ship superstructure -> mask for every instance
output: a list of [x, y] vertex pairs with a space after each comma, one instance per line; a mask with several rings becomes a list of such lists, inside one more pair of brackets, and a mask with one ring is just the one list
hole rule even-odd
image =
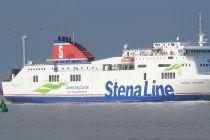
[[78, 101], [89, 102], [122, 101], [166, 101], [189, 100], [210, 100], [210, 47], [206, 45], [207, 39], [201, 28], [201, 18], [200, 18], [198, 43], [188, 42], [180, 42], [179, 39], [173, 42], [154, 43], [152, 48], [147, 50], [135, 49], [129, 49], [127, 44], [124, 45], [121, 56], [98, 60], [94, 60], [93, 54], [83, 46], [68, 37], [60, 37], [54, 42], [52, 54], [51, 58], [44, 64], [35, 64], [34, 62], [30, 62], [21, 69], [19, 73], [14, 71], [11, 81], [7, 82], [2, 82], [4, 95], [7, 99], [16, 102], [65, 102]]

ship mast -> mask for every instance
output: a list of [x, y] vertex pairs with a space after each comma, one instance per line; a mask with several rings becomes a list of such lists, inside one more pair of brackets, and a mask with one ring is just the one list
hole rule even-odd
[[201, 48], [205, 43], [207, 43], [207, 39], [205, 34], [202, 30], [202, 20], [201, 11], [199, 14], [199, 39], [198, 43]]

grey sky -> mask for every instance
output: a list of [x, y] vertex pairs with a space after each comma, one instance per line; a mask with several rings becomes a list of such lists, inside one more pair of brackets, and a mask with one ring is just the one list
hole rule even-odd
[[128, 43], [130, 48], [140, 48], [151, 47], [153, 42], [162, 41], [174, 41], [179, 34], [181, 40], [184, 41], [195, 40], [198, 30], [198, 11], [203, 13], [203, 24], [206, 34], [210, 35], [210, 0], [125, 0], [0, 0], [0, 39], [1, 43], [0, 60], [0, 76], [8, 76], [11, 68], [21, 67], [22, 63], [22, 55], [21, 40], [6, 29], [9, 28], [21, 33], [26, 32], [36, 25], [43, 28], [43, 30], [34, 30], [27, 41], [27, 59], [34, 60], [40, 63], [51, 56], [52, 42], [59, 35], [70, 35], [74, 30], [76, 33], [76, 40], [91, 50], [95, 55], [97, 59], [121, 55], [121, 51], [124, 43]]

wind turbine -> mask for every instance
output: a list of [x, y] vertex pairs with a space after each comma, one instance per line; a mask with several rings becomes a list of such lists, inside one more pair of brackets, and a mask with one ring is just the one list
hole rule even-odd
[[34, 26], [31, 30], [27, 32], [22, 34], [15, 31], [11, 29], [8, 29], [8, 30], [16, 35], [21, 38], [22, 42], [22, 46], [23, 60], [23, 68], [25, 66], [26, 52], [26, 39], [28, 39], [29, 34], [31, 34], [36, 28], [40, 30], [42, 30], [42, 28], [41, 27], [37, 28], [37, 26]]

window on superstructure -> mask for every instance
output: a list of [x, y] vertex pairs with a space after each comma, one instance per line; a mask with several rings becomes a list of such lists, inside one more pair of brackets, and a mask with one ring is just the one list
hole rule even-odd
[[81, 81], [81, 75], [79, 74], [75, 74], [77, 75], [70, 75], [70, 81], [72, 82], [76, 82]]
[[187, 49], [185, 53], [188, 54], [188, 50]]
[[49, 82], [59, 82], [59, 75], [49, 75]]
[[172, 79], [172, 73], [169, 73], [169, 79]]
[[129, 52], [127, 52], [127, 57], [129, 57]]
[[52, 78], [50, 74], [49, 77], [49, 82], [52, 82]]
[[79, 77], [77, 74], [75, 77], [75, 81], [78, 81]]
[[73, 81], [73, 75], [70, 75], [70, 81]]
[[33, 82], [38, 82], [38, 75], [34, 75], [33, 78]]
[[133, 70], [134, 69], [134, 65], [129, 65], [129, 70]]
[[73, 75], [72, 77], [72, 81], [76, 81], [75, 77], [77, 76]]
[[56, 75], [52, 75], [53, 79], [53, 82], [56, 82]]
[[170, 67], [171, 64], [158, 64], [158, 67]]
[[147, 79], [146, 74], [145, 72], [144, 74], [144, 80], [146, 80]]
[[79, 75], [79, 81], [81, 81], [81, 75]]
[[161, 78], [164, 79], [175, 79], [175, 72], [163, 72], [165, 73], [161, 73]]
[[144, 65], [138, 65], [138, 68], [145, 68], [146, 67], [145, 63]]
[[161, 73], [161, 78], [164, 79], [164, 73]]
[[59, 75], [56, 76], [56, 81], [59, 82]]
[[175, 79], [175, 72], [172, 73], [173, 77], [171, 78]]

